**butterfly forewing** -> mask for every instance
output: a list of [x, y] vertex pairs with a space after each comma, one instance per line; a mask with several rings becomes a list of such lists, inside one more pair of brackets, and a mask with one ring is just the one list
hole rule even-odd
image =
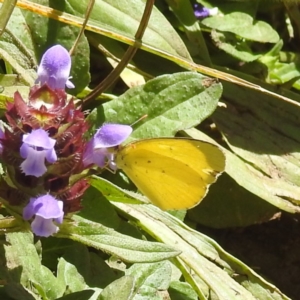
[[138, 189], [156, 205], [163, 209], [185, 209], [190, 208], [198, 204], [205, 195], [210, 184], [214, 182], [219, 174], [224, 170], [225, 164], [225, 160], [223, 152], [215, 145], [202, 141], [187, 139], [159, 138], [153, 139], [143, 140], [129, 144], [120, 150], [117, 154], [116, 162], [118, 167], [123, 170], [128, 177], [134, 182]]

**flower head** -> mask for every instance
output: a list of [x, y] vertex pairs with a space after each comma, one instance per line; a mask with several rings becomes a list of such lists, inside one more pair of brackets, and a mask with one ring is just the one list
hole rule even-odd
[[[2, 149], [1, 159], [10, 179], [14, 182], [16, 189], [22, 191], [17, 197], [7, 196], [16, 194], [15, 189], [9, 186], [4, 186], [2, 195], [13, 205], [19, 205], [28, 199], [27, 191], [31, 195], [38, 194], [48, 191], [55, 194], [64, 204], [64, 212], [74, 212], [80, 210], [81, 197], [89, 184], [82, 179], [78, 180], [71, 179], [73, 175], [81, 173], [85, 168], [82, 162], [86, 141], [82, 138], [89, 126], [80, 107], [76, 107], [73, 100], [68, 100], [66, 92], [61, 89], [52, 90], [48, 85], [32, 87], [27, 101], [24, 100], [18, 91], [14, 94], [14, 103], [7, 103], [7, 111], [5, 115], [9, 125], [4, 130], [3, 140], [0, 133], [0, 145]], [[76, 183], [76, 190], [72, 187]]]
[[96, 133], [93, 137], [88, 143], [84, 155], [84, 159], [83, 161], [85, 166], [92, 164], [95, 164], [102, 168], [109, 164], [112, 169], [116, 168], [113, 161], [114, 155], [110, 148], [118, 146], [128, 138], [132, 132], [132, 127], [128, 125], [116, 124], [105, 124], [99, 128]]
[[194, 4], [194, 13], [196, 18], [201, 18], [199, 19], [205, 18], [211, 16], [217, 15], [218, 13], [218, 7], [215, 7], [211, 9], [201, 6], [203, 5], [198, 4]]
[[25, 159], [21, 166], [21, 170], [27, 175], [32, 175], [38, 177], [43, 175], [47, 170], [45, 163], [45, 159], [50, 163], [56, 162], [57, 158], [54, 148], [56, 141], [48, 136], [48, 133], [42, 129], [32, 130], [31, 134], [25, 134], [23, 137], [23, 143], [20, 149], [20, 153], [21, 157]]
[[65, 48], [60, 45], [55, 45], [47, 50], [44, 54], [42, 58], [37, 72], [38, 76], [36, 83], [40, 83], [41, 85], [48, 84], [49, 87], [53, 89], [64, 89], [66, 85], [69, 88], [74, 88], [74, 84], [69, 81], [70, 72], [71, 68], [71, 58], [68, 52]]
[[60, 224], [63, 222], [63, 218], [64, 214], [63, 209], [63, 202], [54, 198], [53, 196], [48, 194], [34, 198], [30, 198], [30, 201], [24, 209], [23, 212], [23, 219], [28, 220], [35, 216], [35, 217], [31, 224], [32, 231], [38, 236], [48, 237], [48, 236], [52, 235], [58, 231], [58, 228], [53, 222]]
[[[70, 99], [64, 89], [69, 83], [68, 78], [71, 66], [71, 60], [67, 50], [61, 46], [57, 45], [48, 50], [43, 57], [38, 72], [40, 85], [35, 85], [31, 88], [27, 99], [23, 99], [19, 92], [15, 92], [13, 102], [7, 102], [5, 115], [7, 123], [0, 135], [0, 147], [1, 161], [5, 174], [0, 179], [0, 197], [6, 200], [11, 205], [21, 205], [31, 197], [47, 193], [55, 196], [62, 201], [65, 214], [81, 210], [81, 200], [84, 192], [90, 185], [85, 178], [86, 174], [83, 162], [83, 154], [86, 148], [86, 140], [83, 138], [89, 127], [81, 108], [74, 103], [73, 99]], [[41, 216], [37, 215], [34, 224], [42, 222]], [[14, 183], [8, 185], [5, 180]]]

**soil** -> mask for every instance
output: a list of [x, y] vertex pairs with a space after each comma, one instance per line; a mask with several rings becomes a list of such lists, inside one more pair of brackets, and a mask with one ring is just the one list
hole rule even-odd
[[280, 218], [260, 225], [254, 225], [241, 229], [213, 229], [205, 227], [198, 228], [200, 232], [204, 233], [216, 240], [225, 250], [241, 260], [267, 280], [275, 285], [284, 293], [293, 300], [300, 300], [300, 216], [283, 213]]

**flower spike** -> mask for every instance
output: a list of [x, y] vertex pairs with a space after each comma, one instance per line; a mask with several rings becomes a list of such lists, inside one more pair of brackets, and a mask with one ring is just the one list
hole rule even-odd
[[[83, 163], [83, 156], [87, 143], [84, 136], [89, 127], [81, 108], [74, 103], [74, 99], [69, 99], [64, 86], [73, 86], [68, 80], [71, 67], [71, 59], [67, 50], [60, 45], [56, 45], [48, 50], [43, 56], [38, 71], [38, 83], [31, 88], [27, 99], [23, 98], [19, 92], [15, 92], [13, 102], [7, 102], [5, 115], [7, 124], [0, 127], [0, 156], [5, 176], [0, 177], [0, 197], [7, 201], [8, 205], [22, 206], [31, 198], [36, 200], [30, 200], [36, 204], [42, 201], [39, 196], [46, 194], [53, 195], [63, 203], [59, 205], [65, 214], [79, 211], [81, 207], [81, 200], [85, 191], [90, 186], [86, 178], [86, 168]], [[49, 220], [45, 222], [46, 214], [37, 214], [32, 224], [33, 231], [38, 235], [47, 236], [56, 231], [51, 218], [59, 223], [56, 215], [50, 215]], [[24, 216], [28, 219], [32, 217], [32, 210], [33, 203], [26, 205]], [[50, 201], [43, 199], [48, 206]], [[6, 184], [6, 180], [12, 184]], [[27, 215], [28, 209], [31, 214]]]

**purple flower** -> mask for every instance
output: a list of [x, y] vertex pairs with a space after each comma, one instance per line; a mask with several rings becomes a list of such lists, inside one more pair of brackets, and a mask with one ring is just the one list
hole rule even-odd
[[38, 236], [48, 237], [48, 236], [52, 235], [58, 231], [58, 228], [53, 222], [60, 224], [62, 224], [64, 215], [63, 208], [63, 202], [54, 198], [52, 195], [46, 194], [47, 195], [40, 196], [36, 198], [30, 198], [30, 201], [24, 209], [23, 212], [23, 219], [28, 220], [35, 216], [35, 217], [31, 224], [32, 231]]
[[47, 83], [50, 88], [55, 89], [65, 89], [65, 85], [69, 88], [74, 88], [74, 84], [69, 81], [70, 72], [71, 68], [71, 58], [68, 52], [65, 48], [60, 45], [55, 45], [47, 50], [44, 54], [42, 58], [37, 72], [38, 76], [36, 83], [40, 83], [42, 85]]
[[203, 18], [211, 16], [217, 15], [218, 11], [218, 7], [215, 7], [211, 9], [204, 7], [203, 6], [198, 4], [194, 4], [194, 13], [196, 18]]
[[132, 132], [132, 127], [128, 125], [114, 124], [105, 124], [99, 128], [96, 133], [93, 137], [88, 143], [85, 150], [84, 157], [83, 161], [85, 166], [92, 164], [95, 164], [102, 168], [104, 168], [108, 163], [111, 169], [115, 170], [116, 168], [114, 161], [114, 152], [110, 148], [118, 146], [128, 138]]
[[27, 175], [32, 175], [38, 177], [43, 175], [47, 170], [45, 163], [45, 158], [49, 163], [53, 163], [57, 160], [57, 156], [54, 147], [56, 141], [48, 136], [48, 133], [42, 129], [32, 130], [31, 134], [24, 134], [23, 139], [22, 138], [23, 143], [20, 149], [20, 153], [21, 157], [25, 159], [21, 166], [21, 170]]

